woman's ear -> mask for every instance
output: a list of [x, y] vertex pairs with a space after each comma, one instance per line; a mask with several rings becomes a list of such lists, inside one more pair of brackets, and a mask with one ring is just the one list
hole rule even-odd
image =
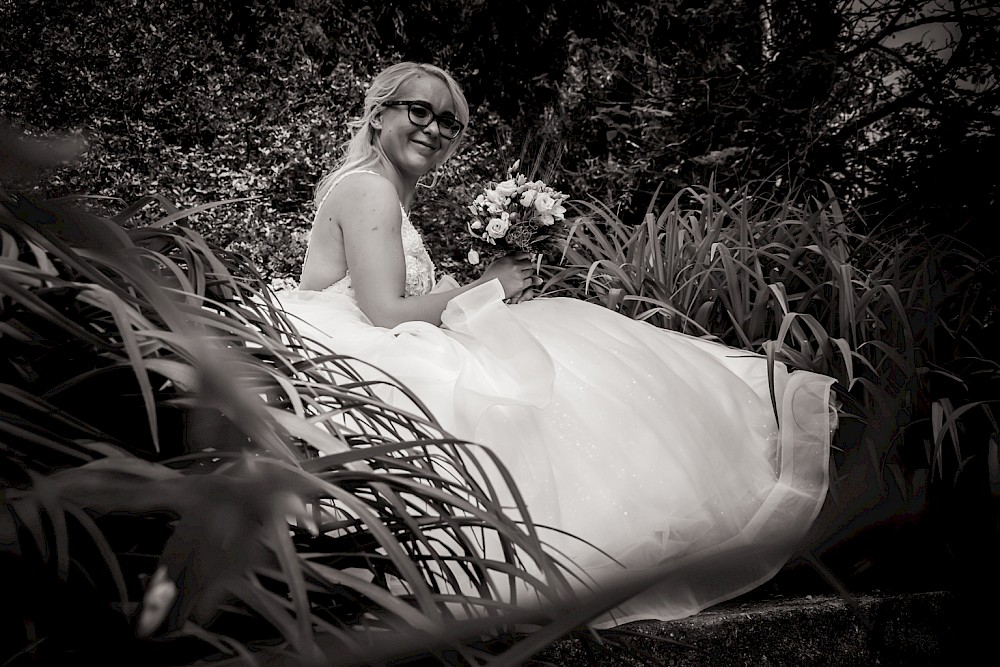
[[379, 113], [371, 118], [370, 124], [372, 128], [380, 130], [382, 128], [382, 124], [381, 113]]

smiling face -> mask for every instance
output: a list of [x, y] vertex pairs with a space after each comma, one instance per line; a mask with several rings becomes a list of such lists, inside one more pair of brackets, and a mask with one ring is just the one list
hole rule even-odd
[[[425, 127], [420, 127], [409, 121], [407, 106], [384, 107], [377, 118], [373, 119], [373, 127], [379, 130], [379, 140], [383, 150], [395, 169], [402, 176], [415, 180], [440, 164], [454, 139], [449, 139], [443, 136], [436, 121]], [[394, 99], [425, 102], [438, 115], [449, 113], [454, 116], [456, 111], [453, 99], [447, 85], [438, 77], [426, 72], [414, 76], [399, 87]]]

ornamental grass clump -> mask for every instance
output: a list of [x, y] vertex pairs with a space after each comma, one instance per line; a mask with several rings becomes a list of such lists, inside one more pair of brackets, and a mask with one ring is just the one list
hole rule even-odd
[[[930, 475], [954, 483], [970, 459], [985, 469], [988, 460], [991, 482], [997, 485], [997, 423], [993, 411], [1000, 373], [975, 342], [990, 311], [976, 296], [993, 274], [987, 261], [948, 238], [930, 238], [915, 230], [870, 231], [856, 212], [844, 209], [828, 185], [813, 197], [795, 190], [780, 198], [777, 183], [764, 182], [726, 194], [709, 185], [683, 188], [655, 214], [656, 195], [639, 224], [627, 224], [605, 205], [591, 201], [574, 202], [580, 214], [573, 221], [561, 261], [545, 268], [544, 293], [585, 299], [658, 326], [714, 339], [788, 364], [836, 377], [841, 423], [834, 463], [857, 451], [884, 494], [883, 480], [894, 478], [905, 496], [922, 493]], [[842, 475], [858, 476], [857, 470], [835, 470], [834, 496]]]
[[[546, 550], [512, 482], [489, 452], [449, 437], [426, 410], [399, 411], [379, 398], [384, 388], [410, 393], [378, 370], [304, 340], [276, 305], [267, 284], [242, 257], [214, 249], [182, 223], [187, 214], [152, 196], [126, 208], [115, 218], [98, 217], [70, 200], [36, 202], [7, 190], [0, 191], [0, 482], [0, 583], [4, 593], [0, 654], [7, 664], [53, 663], [90, 657], [104, 664], [186, 664], [199, 660], [284, 661], [296, 664], [361, 664], [400, 655], [451, 653], [472, 664], [486, 654], [475, 642], [507, 634], [515, 623], [543, 625], [573, 600], [568, 573]], [[121, 225], [139, 210], [157, 204], [167, 208], [159, 223], [126, 231]]]

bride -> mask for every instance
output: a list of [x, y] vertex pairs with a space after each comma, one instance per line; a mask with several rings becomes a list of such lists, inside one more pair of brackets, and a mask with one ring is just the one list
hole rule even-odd
[[[298, 289], [278, 295], [301, 332], [339, 353], [359, 358], [392, 375], [415, 394], [451, 435], [489, 447], [507, 467], [536, 524], [552, 528], [542, 538], [595, 582], [608, 581], [622, 573], [657, 568], [664, 573], [662, 583], [618, 608], [610, 622], [679, 618], [749, 590], [772, 577], [788, 559], [818, 513], [826, 495], [831, 426], [830, 391], [833, 378], [776, 367], [773, 404], [765, 358], [629, 319], [602, 307], [567, 298], [531, 298], [536, 281], [528, 254], [511, 254], [491, 263], [479, 279], [461, 287], [451, 279], [436, 280], [434, 265], [408, 215], [417, 181], [454, 155], [470, 116], [462, 90], [449, 74], [432, 65], [404, 62], [385, 69], [373, 80], [340, 167], [321, 181], [316, 194], [316, 213]], [[383, 398], [406, 410], [409, 398], [396, 391]]]

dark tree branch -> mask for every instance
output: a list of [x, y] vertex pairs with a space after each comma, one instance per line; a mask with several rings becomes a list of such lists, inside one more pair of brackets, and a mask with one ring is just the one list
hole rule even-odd
[[1000, 129], [1000, 115], [984, 111], [970, 106], [958, 107], [954, 105], [945, 105], [941, 103], [922, 100], [918, 100], [910, 105], [914, 108], [921, 108], [932, 112], [940, 118], [956, 117], [984, 124], [995, 131]]
[[[917, 106], [920, 99], [926, 92], [935, 88], [967, 58], [969, 37], [967, 31], [962, 30], [960, 37], [956, 42], [952, 56], [940, 69], [923, 78], [912, 66], [911, 70], [918, 79], [921, 85], [908, 92], [846, 124], [835, 132], [833, 136], [833, 140], [840, 140], [851, 134], [905, 108]], [[960, 3], [956, 0], [953, 14], [961, 27], [965, 18], [964, 13], [960, 7]], [[892, 53], [887, 47], [878, 46], [880, 48]]]
[[889, 21], [883, 28], [857, 46], [852, 50], [842, 55], [842, 60], [847, 61], [852, 60], [862, 53], [870, 49], [873, 44], [877, 44], [894, 32], [894, 28], [905, 13], [907, 8], [903, 5], [899, 10]]
[[[955, 2], [953, 9], [943, 13], [935, 14], [914, 19], [905, 23], [898, 22], [909, 7], [905, 3], [882, 29], [878, 30], [874, 35], [864, 38], [852, 49], [841, 55], [844, 60], [850, 60], [882, 43], [887, 38], [911, 29], [926, 25], [937, 25], [950, 22], [959, 24], [962, 33], [964, 34], [971, 24], [978, 24], [981, 28], [986, 29], [999, 22], [1000, 15], [996, 14], [994, 9], [987, 4], [968, 7], [961, 7], [959, 2]], [[993, 15], [983, 15], [972, 13], [981, 9], [985, 9], [994, 11]]]
[[835, 141], [842, 141], [859, 130], [866, 127], [903, 109], [913, 106], [923, 90], [917, 89], [898, 97], [887, 103], [854, 120], [847, 123], [836, 131], [831, 138]]

